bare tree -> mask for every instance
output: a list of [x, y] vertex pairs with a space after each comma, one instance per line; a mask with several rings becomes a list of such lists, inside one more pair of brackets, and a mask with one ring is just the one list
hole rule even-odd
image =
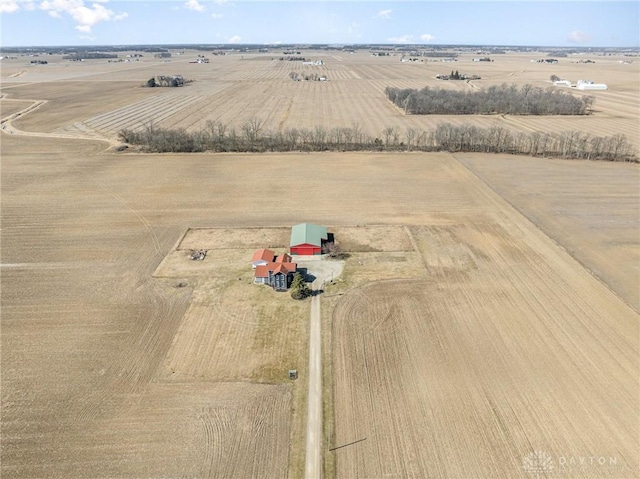
[[299, 130], [293, 128], [285, 131], [284, 135], [286, 139], [288, 145], [288, 149], [291, 151], [296, 149], [298, 140], [299, 136], [300, 138], [300, 134]]
[[262, 121], [254, 117], [245, 123], [243, 124], [241, 128], [244, 134], [250, 148], [253, 149], [258, 138], [258, 135], [262, 127]]
[[327, 243], [323, 244], [322, 249], [322, 253], [333, 259], [344, 259], [349, 256], [338, 244], [332, 241]]
[[311, 143], [313, 138], [313, 133], [309, 130], [305, 128], [304, 128], [300, 130], [300, 136], [302, 141], [303, 147], [303, 149], [308, 151], [311, 147]]
[[324, 126], [319, 125], [315, 127], [313, 134], [313, 139], [315, 147], [317, 151], [321, 151], [325, 149], [325, 143], [327, 135], [327, 132]]
[[238, 138], [237, 133], [235, 127], [231, 126], [229, 130], [228, 136], [229, 142], [229, 147], [230, 151], [237, 151], [238, 145]]
[[408, 127], [405, 132], [406, 143], [407, 147], [407, 151], [411, 151], [412, 147], [414, 146], [414, 142], [417, 136], [418, 132], [415, 128], [411, 127]]
[[343, 144], [344, 132], [344, 128], [340, 127], [335, 127], [330, 130], [329, 135], [332, 149], [341, 149]]

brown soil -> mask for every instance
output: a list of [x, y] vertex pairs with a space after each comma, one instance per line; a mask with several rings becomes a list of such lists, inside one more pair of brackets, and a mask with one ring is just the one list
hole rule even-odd
[[[560, 467], [559, 457], [616, 457], [616, 472], [578, 463], [565, 477], [633, 477], [638, 475], [638, 356], [637, 275], [631, 265], [638, 260], [637, 166], [441, 154], [386, 154], [148, 155], [107, 153], [104, 143], [76, 139], [95, 134], [113, 138], [131, 112], [138, 125], [160, 112], [160, 125], [198, 129], [211, 119], [239, 124], [254, 116], [282, 128], [359, 123], [374, 135], [389, 126], [426, 126], [436, 119], [404, 117], [379, 95], [386, 85], [424, 87], [430, 74], [442, 71], [440, 64], [410, 65], [360, 54], [326, 62], [330, 82], [294, 84], [287, 79], [291, 65], [266, 60], [242, 61], [232, 55], [206, 65], [151, 60], [129, 65], [89, 62], [67, 66], [63, 61], [37, 68], [2, 60], [3, 117], [6, 99], [47, 101], [12, 124], [30, 135], [2, 133], [1, 218], [2, 476], [21, 478], [156, 477], [300, 477], [303, 449], [307, 302], [280, 309], [284, 297], [250, 283], [250, 250], [269, 235], [253, 237], [248, 233], [307, 221], [345, 229], [345, 242], [353, 225], [386, 225], [379, 235], [350, 239], [359, 249], [347, 260], [343, 280], [327, 289], [348, 294], [324, 324], [334, 363], [326, 365], [336, 382], [324, 381], [336, 421], [326, 425], [327, 476], [524, 476], [522, 457], [534, 450], [546, 450]], [[550, 74], [587, 77], [610, 84], [610, 91], [597, 93], [601, 113], [585, 119], [561, 118], [551, 128], [637, 132], [637, 64], [570, 65], [553, 71], [515, 56], [471, 72], [487, 76], [487, 83], [513, 80], [545, 85]], [[187, 249], [223, 246], [225, 234], [176, 246], [189, 228], [242, 229], [249, 235], [201, 262], [189, 261]], [[137, 83], [168, 70], [197, 80], [184, 89], [138, 89]], [[282, 381], [280, 373], [298, 359], [302, 364], [299, 382]], [[329, 456], [328, 448], [363, 436], [368, 440]], [[278, 233], [273, 244], [287, 243], [285, 233]], [[341, 296], [323, 300], [323, 311]], [[501, 119], [478, 118], [486, 126]]]

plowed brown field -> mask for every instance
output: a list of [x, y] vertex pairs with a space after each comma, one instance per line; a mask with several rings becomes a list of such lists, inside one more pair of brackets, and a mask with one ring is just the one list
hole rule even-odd
[[[109, 153], [103, 143], [80, 138], [101, 135], [110, 140], [120, 124], [143, 122], [157, 114], [161, 125], [194, 128], [211, 118], [240, 123], [253, 116], [278, 123], [274, 128], [359, 123], [369, 130], [433, 121], [403, 116], [378, 95], [387, 84], [422, 86], [441, 64], [412, 65], [360, 54], [326, 58], [327, 84], [289, 83], [290, 63], [235, 56], [214, 59], [210, 65], [191, 65], [183, 57], [166, 64], [149, 58], [139, 64], [54, 62], [34, 68], [2, 60], [2, 115], [14, 115], [35, 101], [46, 101], [10, 123], [13, 133], [2, 132], [0, 263], [2, 380], [1, 477], [23, 478], [300, 477], [304, 456], [304, 407], [308, 305], [250, 284], [249, 254], [257, 241], [287, 242], [282, 227], [305, 221], [334, 226], [352, 252], [342, 276], [320, 300], [337, 308], [325, 318], [328, 382], [325, 456], [327, 477], [536, 477], [522, 467], [527, 456], [541, 450], [552, 459], [552, 477], [638, 477], [640, 444], [637, 286], [638, 216], [637, 166], [480, 155], [362, 153], [238, 155], [150, 155]], [[610, 92], [597, 92], [602, 110], [623, 131], [637, 125], [637, 94], [633, 87], [638, 65], [619, 65], [604, 59], [596, 65], [565, 65], [569, 74], [591, 72], [590, 79], [610, 83]], [[543, 85], [550, 74], [570, 75], [516, 57], [480, 67], [491, 81], [532, 79]], [[151, 75], [181, 73], [198, 81], [180, 90], [138, 89]], [[203, 263], [186, 260], [189, 247], [211, 249]], [[302, 376], [296, 383], [286, 380], [286, 369], [297, 366]], [[365, 438], [362, 442], [329, 453], [329, 448]], [[181, 109], [178, 96], [199, 98]]]
[[[454, 64], [431, 60], [421, 63], [402, 63], [399, 56], [373, 57], [363, 51], [353, 55], [332, 56], [324, 52], [306, 51], [304, 55], [315, 60], [322, 59], [325, 63], [320, 66], [305, 66], [301, 62], [275, 61], [280, 55], [230, 55], [213, 58], [209, 64], [191, 64], [187, 61], [200, 52], [189, 52], [166, 63], [152, 58], [129, 64], [94, 60], [74, 65], [53, 56], [47, 64], [29, 68], [24, 59], [3, 60], [3, 92], [11, 99], [47, 100], [39, 114], [20, 119], [15, 126], [26, 130], [80, 135], [91, 131], [113, 139], [122, 128], [138, 129], [147, 125], [196, 131], [206, 127], [208, 121], [219, 122], [238, 128], [253, 117], [262, 120], [264, 130], [279, 131], [292, 128], [346, 127], [357, 124], [371, 136], [382, 136], [384, 128], [395, 127], [403, 134], [407, 128], [430, 129], [443, 122], [470, 124], [481, 127], [502, 126], [517, 132], [545, 131], [550, 132], [577, 130], [600, 136], [624, 133], [636, 149], [640, 152], [639, 122], [640, 94], [637, 83], [640, 63], [623, 64], [618, 62], [622, 57], [593, 57], [595, 63], [576, 63], [587, 58], [583, 56], [563, 58], [555, 66], [530, 62], [545, 54], [508, 54], [494, 56], [494, 62], [473, 62], [473, 56], [464, 54]], [[444, 116], [440, 115], [406, 116], [385, 98], [384, 89], [388, 86], [407, 88], [440, 87], [461, 90], [470, 90], [503, 83], [526, 84], [549, 88], [551, 74], [576, 82], [581, 79], [609, 84], [609, 91], [582, 92], [572, 88], [573, 95], [594, 95], [596, 114], [585, 117]], [[149, 89], [140, 87], [148, 78], [161, 74], [180, 74], [195, 82], [178, 89]], [[439, 81], [434, 76], [449, 73], [453, 69], [483, 77], [474, 82]], [[327, 75], [328, 82], [294, 82], [288, 77], [291, 71]], [[22, 71], [19, 77], [11, 76]]]

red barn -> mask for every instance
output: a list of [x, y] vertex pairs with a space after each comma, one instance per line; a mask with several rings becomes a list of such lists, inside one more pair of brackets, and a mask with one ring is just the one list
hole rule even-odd
[[292, 227], [290, 245], [290, 253], [293, 255], [320, 255], [321, 251], [322, 243], [328, 239], [327, 227], [306, 223], [302, 223]]

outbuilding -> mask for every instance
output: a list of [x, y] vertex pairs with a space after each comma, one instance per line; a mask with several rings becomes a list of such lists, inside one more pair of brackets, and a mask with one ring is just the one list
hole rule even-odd
[[577, 84], [576, 85], [578, 90], [607, 90], [608, 88], [606, 84], [597, 84], [590, 80], [578, 80]]
[[308, 223], [304, 223], [292, 226], [290, 242], [290, 251], [291, 255], [320, 255], [322, 250], [322, 244], [327, 241], [328, 237], [327, 228], [322, 226]]

